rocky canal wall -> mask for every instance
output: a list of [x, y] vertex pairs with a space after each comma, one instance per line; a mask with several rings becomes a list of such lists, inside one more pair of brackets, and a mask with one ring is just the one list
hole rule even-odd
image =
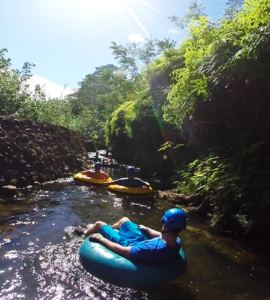
[[85, 149], [85, 142], [81, 139], [73, 132], [63, 127], [44, 123], [27, 120], [20, 120], [12, 117], [0, 116], [0, 194], [6, 194], [8, 189], [5, 186], [9, 185], [20, 188], [53, 180], [63, 177], [70, 176], [77, 171], [89, 168], [90, 164], [87, 153]]

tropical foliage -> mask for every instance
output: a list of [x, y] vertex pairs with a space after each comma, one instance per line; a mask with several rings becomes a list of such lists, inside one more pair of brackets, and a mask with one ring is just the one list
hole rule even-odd
[[[184, 61], [182, 67], [173, 72], [173, 81], [168, 94], [168, 102], [164, 108], [164, 118], [182, 130], [182, 136], [188, 143], [186, 148], [189, 153], [193, 151], [195, 161], [179, 174], [180, 188], [187, 193], [201, 193], [210, 198], [213, 206], [212, 216], [214, 221], [219, 220], [220, 224], [233, 231], [244, 232], [260, 228], [260, 232], [269, 233], [269, 219], [268, 215], [270, 208], [269, 197], [270, 164], [268, 156], [269, 150], [269, 136], [266, 129], [269, 125], [269, 105], [267, 100], [270, 95], [268, 70], [270, 63], [269, 57], [270, 3], [266, 0], [259, 1], [247, 1], [241, 11], [225, 17], [217, 23], [213, 23], [205, 16], [200, 17], [189, 25], [190, 36], [181, 44], [178, 54]], [[186, 154], [181, 149], [183, 157]]]
[[20, 107], [21, 103], [30, 99], [29, 93], [27, 91], [26, 81], [30, 78], [31, 74], [31, 67], [35, 65], [28, 63], [24, 64], [21, 71], [17, 70], [11, 69], [11, 60], [5, 58], [6, 52], [7, 54], [7, 49], [0, 49], [0, 114], [5, 115], [12, 114], [17, 111]]

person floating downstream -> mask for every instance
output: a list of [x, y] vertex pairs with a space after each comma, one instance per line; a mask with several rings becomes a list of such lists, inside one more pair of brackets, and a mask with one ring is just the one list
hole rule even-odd
[[150, 188], [150, 184], [146, 182], [145, 182], [139, 178], [134, 177], [134, 173], [135, 171], [133, 167], [128, 167], [126, 171], [128, 177], [126, 178], [122, 178], [111, 181], [107, 183], [104, 183], [104, 185], [113, 185], [115, 184], [127, 187], [145, 187]]
[[[181, 247], [181, 241], [178, 237], [178, 235], [182, 230], [186, 228], [186, 214], [183, 210], [176, 208], [172, 208], [167, 211], [162, 218], [162, 231], [160, 232], [142, 225], [138, 225], [132, 222], [126, 217], [124, 217], [111, 226], [102, 221], [98, 221], [94, 224], [88, 225], [88, 229], [84, 231], [80, 226], [74, 230], [78, 234], [84, 234], [89, 237], [91, 241], [97, 242], [119, 255], [132, 260], [147, 264], [161, 264], [177, 258]], [[146, 240], [145, 234], [151, 238]], [[119, 229], [118, 233], [113, 229]]]
[[102, 171], [101, 172], [102, 163], [98, 162], [96, 164], [95, 162], [94, 170], [90, 170], [92, 169], [85, 171], [84, 170], [81, 174], [85, 175], [89, 177], [100, 179], [105, 179], [109, 178], [108, 174]]

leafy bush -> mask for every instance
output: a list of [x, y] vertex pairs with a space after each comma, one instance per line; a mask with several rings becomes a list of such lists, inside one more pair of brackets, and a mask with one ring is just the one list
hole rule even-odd
[[20, 105], [26, 101], [30, 100], [30, 94], [27, 87], [26, 83], [30, 76], [31, 68], [35, 65], [28, 63], [24, 64], [21, 71], [12, 69], [11, 66], [11, 60], [4, 57], [7, 52], [7, 49], [0, 49], [0, 115], [7, 115], [15, 113], [20, 107]]

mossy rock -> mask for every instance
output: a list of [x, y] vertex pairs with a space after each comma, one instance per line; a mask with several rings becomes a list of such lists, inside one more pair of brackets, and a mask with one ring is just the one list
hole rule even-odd
[[15, 186], [17, 186], [17, 181], [18, 183], [17, 179], [14, 178], [10, 180], [10, 185]]

